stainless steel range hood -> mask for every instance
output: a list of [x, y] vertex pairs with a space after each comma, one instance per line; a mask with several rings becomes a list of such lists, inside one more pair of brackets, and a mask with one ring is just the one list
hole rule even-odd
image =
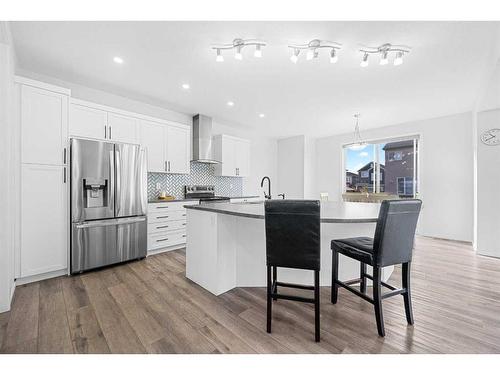
[[214, 160], [212, 149], [212, 118], [199, 114], [193, 117], [193, 162], [215, 164], [221, 162]]

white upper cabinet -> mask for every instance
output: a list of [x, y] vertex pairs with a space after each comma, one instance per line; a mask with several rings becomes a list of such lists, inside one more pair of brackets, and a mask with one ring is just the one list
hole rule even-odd
[[70, 136], [75, 137], [90, 138], [100, 140], [138, 144], [138, 120], [134, 117], [116, 113], [107, 110], [101, 106], [97, 108], [92, 107], [92, 102], [82, 106], [79, 102], [70, 104], [69, 129]]
[[148, 164], [148, 172], [166, 172], [167, 170], [165, 151], [165, 125], [164, 125], [150, 121], [141, 120], [140, 124], [141, 142], [141, 146], [146, 149]]
[[177, 174], [190, 174], [190, 132], [189, 127], [182, 125], [169, 125], [150, 121], [140, 120], [141, 146], [147, 150], [148, 166], [148, 172], [174, 173]]
[[189, 128], [185, 127], [169, 126], [166, 129], [166, 150], [167, 172], [171, 173], [184, 174], [190, 173], [190, 141], [189, 143], [190, 135]]
[[21, 127], [22, 163], [31, 163], [53, 165], [64, 165], [64, 147], [66, 147], [68, 116], [68, 96], [60, 93], [50, 91], [32, 86], [21, 85]]
[[219, 176], [245, 177], [250, 174], [250, 142], [247, 140], [225, 135], [218, 135], [213, 137], [213, 150], [215, 159], [222, 163], [216, 165], [215, 170], [215, 174]]
[[126, 143], [138, 143], [137, 129], [138, 127], [138, 120], [135, 118], [109, 112], [107, 116], [108, 122], [108, 133], [107, 135], [109, 140]]
[[241, 177], [246, 177], [250, 175], [250, 143], [248, 140], [240, 139], [236, 141], [236, 147], [235, 151], [236, 157], [236, 161], [237, 175]]
[[102, 110], [80, 105], [71, 102], [70, 108], [69, 125], [69, 130], [70, 136], [106, 140], [108, 137], [107, 116], [107, 112]]

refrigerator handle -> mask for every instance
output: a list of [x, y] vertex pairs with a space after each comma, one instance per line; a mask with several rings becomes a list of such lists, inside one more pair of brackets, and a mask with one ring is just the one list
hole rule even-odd
[[114, 196], [116, 197], [115, 202], [115, 216], [119, 216], [120, 206], [120, 200], [119, 195], [115, 193], [121, 191], [121, 159], [120, 152], [116, 150], [115, 151], [115, 183]]
[[75, 224], [75, 228], [77, 229], [94, 228], [99, 227], [112, 226], [128, 224], [133, 224], [146, 221], [146, 217], [142, 216], [141, 217], [131, 218], [126, 218], [106, 220], [93, 221], [82, 223]]
[[110, 183], [110, 187], [108, 193], [108, 200], [110, 208], [113, 212], [114, 215], [115, 201], [115, 172], [114, 151], [109, 151], [109, 169]]

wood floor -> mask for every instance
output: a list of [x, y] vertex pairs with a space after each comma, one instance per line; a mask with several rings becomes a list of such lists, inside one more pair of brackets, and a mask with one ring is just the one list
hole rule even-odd
[[[378, 338], [372, 306], [343, 289], [339, 289], [339, 302], [334, 306], [329, 303], [330, 287], [321, 289], [321, 343], [314, 343], [314, 317], [312, 305], [280, 300], [273, 305], [273, 334], [265, 333], [265, 288], [238, 288], [216, 297], [185, 278], [185, 256], [182, 250], [150, 257], [144, 260], [74, 277], [62, 277], [17, 287], [11, 311], [0, 315], [0, 351], [4, 353], [500, 353], [500, 260], [475, 255], [469, 245], [426, 238], [417, 238], [412, 271], [413, 299], [415, 326], [406, 326], [402, 296], [384, 300], [386, 338]], [[400, 268], [390, 277], [393, 284], [400, 285]]]

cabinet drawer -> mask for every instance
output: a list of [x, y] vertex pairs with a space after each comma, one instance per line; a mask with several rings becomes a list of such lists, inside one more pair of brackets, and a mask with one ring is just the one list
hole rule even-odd
[[181, 220], [185, 220], [187, 215], [185, 210], [181, 211], [171, 211], [159, 212], [157, 211], [152, 213], [148, 213], [148, 223], [162, 223], [172, 221]]
[[187, 205], [194, 205], [199, 203], [199, 201], [180, 201], [182, 202], [160, 203], [149, 203], [148, 206], [148, 213], [168, 212], [173, 211], [181, 211], [185, 210], [184, 206]]
[[172, 246], [182, 244], [186, 242], [186, 233], [183, 229], [182, 231], [171, 232], [167, 233], [152, 234], [148, 235], [148, 250]]
[[167, 232], [175, 230], [184, 230], [186, 227], [186, 220], [177, 220], [175, 221], [162, 222], [152, 223], [148, 224], [148, 234], [160, 233]]

